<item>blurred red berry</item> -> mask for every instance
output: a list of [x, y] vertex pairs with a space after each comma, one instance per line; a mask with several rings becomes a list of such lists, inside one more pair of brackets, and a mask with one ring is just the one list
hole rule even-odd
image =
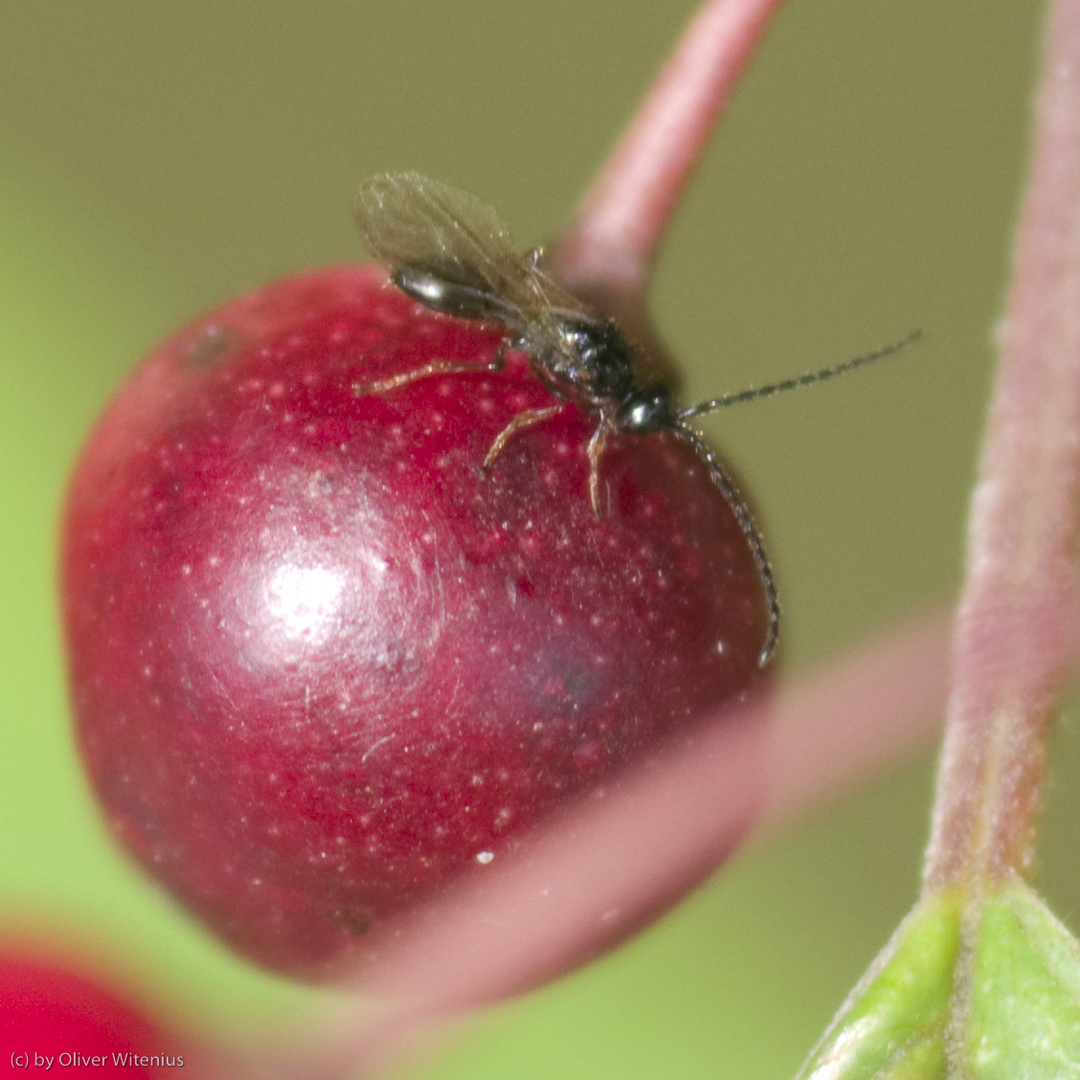
[[162, 1076], [186, 1065], [188, 1074], [193, 1060], [173, 1035], [164, 1033], [137, 1008], [70, 964], [10, 952], [0, 955], [0, 1066], [4, 1071], [24, 1069], [62, 1073], [121, 1069], [126, 1076]]

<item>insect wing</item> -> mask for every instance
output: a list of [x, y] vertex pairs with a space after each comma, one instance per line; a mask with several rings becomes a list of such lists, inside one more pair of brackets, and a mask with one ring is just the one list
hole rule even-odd
[[548, 306], [536, 269], [514, 248], [508, 229], [491, 207], [470, 194], [415, 173], [387, 173], [373, 177], [360, 187], [356, 201], [356, 220], [372, 254], [391, 271], [414, 264], [430, 271], [446, 282], [486, 292], [515, 313], [523, 324], [542, 317]]

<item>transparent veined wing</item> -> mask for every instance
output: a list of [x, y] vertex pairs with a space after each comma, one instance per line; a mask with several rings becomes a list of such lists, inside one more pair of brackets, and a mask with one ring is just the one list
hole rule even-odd
[[484, 291], [511, 309], [520, 328], [529, 327], [534, 336], [546, 337], [551, 308], [574, 311], [583, 310], [580, 304], [541, 272], [530, 257], [516, 250], [508, 229], [492, 207], [467, 192], [413, 172], [379, 174], [362, 183], [356, 198], [356, 220], [371, 253], [391, 272], [406, 266], [422, 266], [447, 282]]

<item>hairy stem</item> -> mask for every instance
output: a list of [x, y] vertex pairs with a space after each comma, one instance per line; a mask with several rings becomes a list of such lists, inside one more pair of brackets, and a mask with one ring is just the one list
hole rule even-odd
[[1044, 766], [1047, 729], [1073, 643], [1074, 548], [1080, 469], [1080, 0], [1053, 0], [1046, 34], [1042, 80], [1038, 95], [1033, 159], [1014, 258], [1014, 278], [999, 336], [1001, 358], [969, 528], [968, 575], [954, 635], [953, 682], [924, 887], [933, 889], [964, 881], [975, 883], [1029, 870]]
[[656, 252], [678, 206], [686, 184], [735, 85], [773, 13], [781, 6], [782, 0], [708, 0], [698, 12], [558, 242], [550, 260], [552, 269], [573, 291], [589, 297], [620, 318], [640, 307]]

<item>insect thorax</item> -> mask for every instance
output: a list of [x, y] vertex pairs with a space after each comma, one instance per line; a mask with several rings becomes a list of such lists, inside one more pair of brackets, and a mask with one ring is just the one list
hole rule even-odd
[[594, 320], [582, 315], [558, 313], [553, 318], [553, 323], [563, 347], [556, 352], [537, 357], [545, 372], [573, 396], [581, 396], [595, 404], [621, 402], [632, 389], [634, 380], [632, 354], [629, 346], [613, 322]]

